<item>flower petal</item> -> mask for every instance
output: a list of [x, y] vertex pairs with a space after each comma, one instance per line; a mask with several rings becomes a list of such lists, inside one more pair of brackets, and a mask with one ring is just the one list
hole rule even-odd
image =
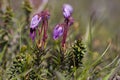
[[34, 28], [30, 28], [30, 36], [32, 40], [34, 40], [36, 35], [36, 29]]
[[67, 17], [71, 16], [71, 15], [73, 11], [73, 10], [72, 6], [68, 4], [64, 4], [63, 7], [63, 13], [64, 17], [69, 18]]
[[39, 22], [41, 21], [41, 17], [40, 17], [37, 15], [33, 16], [33, 17], [31, 21], [30, 28], [34, 28], [38, 26]]
[[59, 25], [56, 25], [55, 29], [54, 27], [53, 38], [55, 40], [59, 38], [59, 37], [63, 35], [63, 27]]

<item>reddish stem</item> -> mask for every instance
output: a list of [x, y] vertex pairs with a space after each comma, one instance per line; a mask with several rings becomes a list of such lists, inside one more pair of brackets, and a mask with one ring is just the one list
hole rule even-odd
[[45, 38], [46, 30], [45, 22], [44, 21], [44, 25], [43, 29], [44, 29], [43, 37], [42, 41], [43, 39], [43, 42], [45, 42]]
[[42, 32], [43, 26], [43, 23], [41, 29], [39, 29], [39, 36]]
[[43, 26], [44, 30], [43, 38], [42, 41], [43, 39], [42, 43], [44, 46], [44, 42], [45, 43], [47, 38], [47, 34], [46, 34], [48, 26], [48, 22], [47, 19], [43, 21], [44, 28]]
[[67, 36], [68, 28], [68, 20], [66, 18], [65, 23], [63, 35], [62, 46], [63, 47], [65, 47], [66, 40]]

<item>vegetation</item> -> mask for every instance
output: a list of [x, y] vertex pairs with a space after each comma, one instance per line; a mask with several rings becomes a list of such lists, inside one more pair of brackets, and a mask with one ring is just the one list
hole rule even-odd
[[[119, 25], [120, 27], [119, 21], [119, 17], [111, 16], [109, 13], [107, 6], [103, 6], [102, 2], [100, 6], [95, 7], [94, 5], [103, 1], [85, 0], [63, 0], [59, 1], [55, 0], [27, 0], [1, 0], [0, 3], [0, 80], [120, 80], [120, 40]], [[31, 21], [34, 15], [40, 13], [41, 16], [41, 11], [43, 11], [43, 20], [36, 29], [36, 35], [32, 40], [30, 33], [32, 33], [30, 28]], [[53, 35], [54, 28], [58, 23], [62, 23], [63, 27], [67, 26], [69, 28], [64, 28], [63, 30], [67, 29], [68, 31], [63, 33], [63, 36], [59, 35], [56, 37], [60, 37], [58, 40], [54, 39], [55, 32]], [[62, 15], [62, 6], [67, 3], [73, 7], [73, 11], [70, 18]], [[39, 34], [39, 29], [46, 30]], [[46, 10], [50, 12], [46, 19], [47, 14]], [[105, 1], [106, 4], [110, 4], [111, 2]], [[107, 8], [107, 11], [101, 11], [105, 8]], [[117, 5], [116, 0], [112, 3]], [[92, 9], [89, 10], [90, 5], [92, 5]], [[118, 13], [116, 10], [116, 15], [120, 12], [118, 9]], [[42, 34], [45, 40], [45, 42], [42, 38]], [[112, 17], [113, 21], [109, 18]], [[43, 27], [45, 29], [40, 29]], [[45, 37], [47, 33], [47, 38]], [[113, 7], [116, 5], [112, 6]], [[72, 20], [71, 18], [72, 15]]]

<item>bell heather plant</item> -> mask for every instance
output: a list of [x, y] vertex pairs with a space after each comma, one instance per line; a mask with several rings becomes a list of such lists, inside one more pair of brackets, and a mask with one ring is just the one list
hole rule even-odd
[[64, 18], [65, 18], [63, 23], [61, 24], [56, 25], [53, 32], [53, 38], [54, 40], [59, 39], [57, 38], [63, 35], [62, 43], [62, 47], [65, 47], [66, 40], [67, 36], [67, 34], [69, 27], [73, 24], [74, 20], [72, 17], [72, 14], [73, 10], [72, 6], [68, 4], [64, 4], [63, 7], [62, 11], [63, 9], [63, 14]]
[[[37, 28], [39, 32], [39, 35], [43, 33], [41, 32], [44, 31], [43, 35], [42, 40], [40, 43], [40, 45], [44, 45], [46, 41], [47, 37], [47, 32], [46, 34], [48, 27], [48, 20], [50, 16], [50, 15], [49, 11], [45, 10], [43, 11], [42, 12], [35, 15], [33, 17], [31, 21], [30, 28], [30, 36], [33, 41], [34, 41], [36, 34], [36, 30]], [[41, 22], [42, 23], [41, 30], [40, 28], [38, 29], [39, 23]], [[40, 40], [39, 39], [39, 41], [40, 41]]]
[[[75, 31], [75, 35], [73, 32], [72, 34], [74, 37], [75, 43], [73, 40], [66, 48], [66, 40], [69, 28], [73, 24], [74, 20], [72, 16], [73, 10], [72, 6], [68, 4], [64, 4], [62, 10], [63, 17], [64, 21], [61, 23], [56, 24], [53, 31], [53, 39], [56, 40], [60, 37], [62, 37], [62, 39], [61, 46], [52, 44], [51, 38], [47, 40], [48, 22], [48, 20], [50, 15], [49, 11], [45, 10], [42, 11], [41, 10], [41, 8], [37, 11], [41, 11], [35, 14], [32, 18], [30, 24], [29, 21], [30, 15], [31, 13], [34, 9], [30, 3], [29, 5], [29, 0], [19, 0], [21, 1], [13, 0], [19, 2], [24, 2], [21, 7], [19, 6], [14, 6], [19, 3], [14, 4], [12, 0], [8, 0], [10, 1], [6, 1], [4, 1], [10, 3], [9, 4], [7, 8], [7, 4], [5, 10], [0, 7], [0, 40], [0, 80], [120, 80], [119, 76], [120, 72], [119, 71], [120, 67], [119, 50], [120, 47], [117, 45], [115, 45], [118, 40], [116, 39], [112, 39], [106, 48], [103, 52], [101, 51], [106, 46], [101, 46], [100, 38], [98, 39], [97, 40], [96, 34], [91, 34], [91, 30], [92, 26], [96, 27], [98, 26], [98, 22], [91, 19], [98, 16], [93, 14], [93, 18], [91, 14], [91, 16], [88, 21], [88, 26], [86, 30], [86, 35], [84, 36], [80, 35], [79, 30], [79, 22], [81, 22], [80, 26], [82, 27], [82, 21], [77, 21], [76, 21], [73, 30], [78, 29], [78, 31]], [[39, 5], [46, 8], [50, 4], [55, 6], [55, 8], [51, 8], [54, 6], [50, 6], [51, 10], [50, 10], [53, 14], [51, 22], [53, 24], [61, 18], [56, 18], [56, 13], [61, 14], [57, 10], [56, 4], [53, 3], [53, 1], [49, 1], [48, 5], [46, 6]], [[76, 14], [79, 10], [78, 9], [82, 7], [74, 6], [76, 10], [75, 16], [77, 20], [78, 17], [80, 19], [80, 15]], [[27, 39], [29, 35], [30, 35], [31, 40]], [[5, 2], [2, 0], [0, 2], [1, 5], [4, 6], [1, 2]], [[30, 29], [30, 34], [28, 33], [28, 29]], [[72, 4], [74, 5], [77, 3], [73, 2]], [[45, 45], [47, 41], [48, 41], [47, 47], [46, 45]], [[31, 46], [32, 45], [34, 41], [35, 45]], [[79, 0], [76, 2], [78, 3], [80, 1]], [[96, 30], [98, 28], [95, 28], [94, 31]], [[33, 1], [37, 2], [37, 0], [32, 1], [35, 2]], [[22, 8], [22, 10], [20, 9], [18, 8]], [[102, 28], [102, 30], [106, 28]], [[112, 49], [109, 51], [107, 50]], [[57, 40], [56, 43], [58, 43]], [[86, 20], [85, 23], [86, 25]], [[83, 38], [85, 37], [86, 39]]]
[[36, 33], [36, 28], [38, 27], [40, 20], [41, 22], [41, 17], [37, 16], [39, 15], [38, 14], [34, 15], [31, 21], [30, 28], [30, 36], [32, 39], [33, 41], [35, 39]]

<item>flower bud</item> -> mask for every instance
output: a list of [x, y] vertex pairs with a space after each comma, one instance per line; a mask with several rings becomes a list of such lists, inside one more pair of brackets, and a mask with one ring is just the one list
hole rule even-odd
[[70, 17], [73, 11], [73, 10], [72, 6], [68, 4], [64, 4], [63, 7], [63, 14], [65, 18], [66, 18]]
[[56, 25], [55, 29], [54, 27], [53, 38], [55, 40], [59, 38], [59, 37], [63, 35], [63, 31], [64, 31], [62, 26], [58, 25]]

